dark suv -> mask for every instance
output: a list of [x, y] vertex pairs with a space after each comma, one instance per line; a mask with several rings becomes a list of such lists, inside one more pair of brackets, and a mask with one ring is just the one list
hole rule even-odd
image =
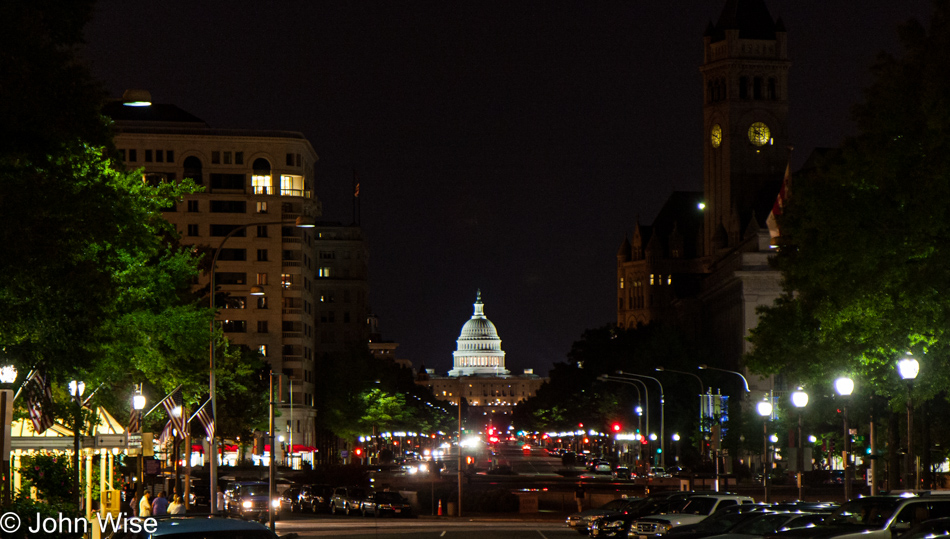
[[252, 481], [236, 482], [225, 498], [225, 510], [226, 514], [240, 517], [246, 519], [256, 519], [263, 520], [268, 518], [268, 508], [270, 503], [269, 484], [265, 482]]
[[334, 489], [328, 485], [301, 485], [298, 497], [298, 506], [301, 511], [319, 512], [330, 510], [330, 502]]

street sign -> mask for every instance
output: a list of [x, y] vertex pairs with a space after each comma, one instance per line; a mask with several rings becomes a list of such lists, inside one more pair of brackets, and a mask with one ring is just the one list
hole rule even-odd
[[127, 445], [126, 434], [97, 434], [94, 443], [94, 447], [98, 449], [108, 449], [117, 448], [124, 449]]
[[142, 445], [142, 433], [128, 433], [128, 449], [141, 449]]

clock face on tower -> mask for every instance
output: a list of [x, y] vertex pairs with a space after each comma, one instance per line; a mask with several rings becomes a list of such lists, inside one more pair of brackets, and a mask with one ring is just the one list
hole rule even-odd
[[771, 139], [770, 129], [763, 122], [755, 122], [750, 127], [748, 131], [748, 136], [751, 143], [756, 146], [762, 146], [769, 143]]
[[712, 147], [715, 148], [719, 148], [721, 144], [722, 140], [722, 130], [720, 124], [714, 124], [711, 129], [710, 135]]

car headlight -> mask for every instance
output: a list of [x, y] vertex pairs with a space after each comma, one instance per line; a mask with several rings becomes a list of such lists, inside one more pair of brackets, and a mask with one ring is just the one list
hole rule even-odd
[[624, 523], [622, 520], [611, 520], [609, 521], [601, 521], [602, 527], [605, 528], [621, 528]]
[[253, 505], [251, 501], [247, 500], [242, 502], [242, 507], [245, 509], [251, 509]]
[[593, 515], [586, 517], [587, 521], [592, 522], [600, 519], [604, 517], [606, 515], [600, 514], [596, 514], [598, 515]]
[[281, 503], [280, 499], [273, 499], [272, 502], [272, 507], [279, 509], [281, 505]]

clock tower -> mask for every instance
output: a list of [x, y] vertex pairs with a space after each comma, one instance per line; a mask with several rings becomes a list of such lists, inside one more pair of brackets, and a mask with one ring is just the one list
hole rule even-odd
[[718, 249], [737, 245], [753, 216], [762, 225], [774, 200], [788, 161], [788, 62], [786, 33], [782, 21], [773, 19], [763, 0], [728, 0], [716, 25], [710, 23], [704, 36], [704, 58], [701, 70], [703, 80], [704, 176], [704, 253], [713, 256]]

